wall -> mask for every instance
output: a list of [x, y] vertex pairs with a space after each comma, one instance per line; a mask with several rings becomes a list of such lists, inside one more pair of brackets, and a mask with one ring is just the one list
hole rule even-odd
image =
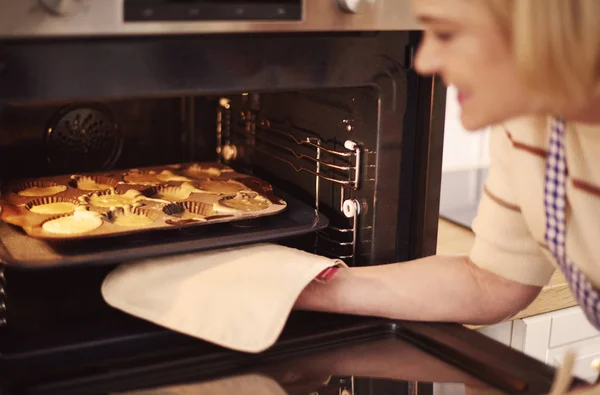
[[447, 97], [443, 161], [443, 171], [448, 171], [469, 168], [485, 167], [489, 165], [489, 131], [486, 129], [480, 131], [470, 132], [464, 129], [460, 120], [460, 108], [457, 98], [457, 93], [455, 87], [449, 87], [447, 91]]

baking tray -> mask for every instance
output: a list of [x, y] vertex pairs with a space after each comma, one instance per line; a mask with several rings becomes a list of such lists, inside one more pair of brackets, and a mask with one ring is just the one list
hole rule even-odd
[[173, 228], [209, 226], [218, 223], [241, 221], [278, 214], [286, 209], [287, 203], [273, 192], [271, 185], [256, 177], [235, 172], [232, 168], [216, 163], [188, 163], [108, 172], [67, 175], [13, 181], [2, 188], [2, 221], [22, 228], [28, 236], [41, 239], [58, 241], [116, 236]]
[[312, 207], [275, 188], [275, 193], [287, 202], [287, 208], [278, 215], [228, 223], [217, 223], [210, 226], [174, 228], [121, 236], [52, 242], [27, 236], [20, 228], [4, 223], [0, 223], [0, 259], [11, 267], [22, 269], [42, 269], [73, 266], [84, 264], [88, 265], [109, 264], [164, 255], [221, 248], [253, 243], [270, 241], [317, 232], [327, 227], [330, 221]]

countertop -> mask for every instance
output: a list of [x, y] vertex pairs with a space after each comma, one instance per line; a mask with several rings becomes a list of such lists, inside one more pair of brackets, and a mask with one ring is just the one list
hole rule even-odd
[[[568, 285], [561, 272], [556, 270], [549, 284], [544, 287], [536, 299], [525, 309], [510, 319], [516, 319], [528, 317], [561, 309], [573, 306], [577, 304], [569, 289]], [[457, 255], [467, 255], [469, 252], [474, 241], [474, 235], [471, 230], [440, 218], [439, 223], [437, 248], [438, 254]]]

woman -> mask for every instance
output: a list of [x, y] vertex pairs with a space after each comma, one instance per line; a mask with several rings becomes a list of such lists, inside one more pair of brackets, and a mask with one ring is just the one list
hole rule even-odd
[[517, 313], [533, 300], [557, 267], [564, 272], [577, 299], [594, 325], [600, 329], [600, 297], [596, 291], [600, 286], [600, 103], [600, 0], [413, 0], [414, 9], [424, 28], [425, 36], [416, 59], [416, 69], [423, 74], [437, 74], [458, 89], [464, 127], [473, 130], [492, 125], [490, 174], [474, 225], [476, 240], [469, 257], [433, 256], [411, 262], [382, 266], [341, 269], [326, 283], [312, 282], [298, 299], [296, 308], [389, 317], [397, 319], [485, 324], [497, 322]]

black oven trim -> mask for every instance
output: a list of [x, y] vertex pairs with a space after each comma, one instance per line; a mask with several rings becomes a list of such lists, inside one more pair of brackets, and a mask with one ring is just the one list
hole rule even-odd
[[[413, 207], [410, 211], [411, 215], [411, 235], [407, 236], [413, 242], [410, 246], [410, 255], [411, 259], [434, 255], [437, 249], [440, 191], [442, 172], [442, 164], [446, 98], [446, 89], [439, 77], [425, 79], [419, 79], [418, 97], [415, 102], [417, 106], [416, 117], [416, 130], [414, 151], [416, 154], [413, 161], [414, 167], [412, 177], [414, 181], [413, 188]], [[402, 240], [401, 236], [398, 240]]]
[[111, 38], [81, 39], [56, 39], [13, 41], [0, 41], [0, 101], [40, 101], [55, 100], [78, 101], [140, 97], [219, 95], [231, 93], [314, 89], [377, 85], [377, 79], [395, 72], [396, 66], [407, 71], [410, 60], [406, 53], [412, 50], [408, 32], [348, 32], [340, 33], [313, 33], [246, 34]]

